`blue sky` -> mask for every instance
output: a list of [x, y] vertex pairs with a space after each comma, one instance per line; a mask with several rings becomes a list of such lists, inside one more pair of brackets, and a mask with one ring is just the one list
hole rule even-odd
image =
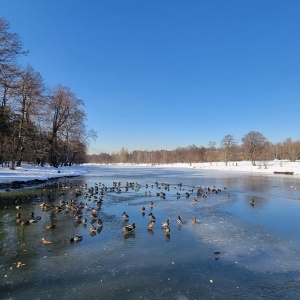
[[281, 142], [290, 137], [294, 140], [300, 139], [299, 125], [300, 105], [300, 0], [283, 1], [271, 0], [213, 0], [209, 1], [193, 0], [186, 1], [168, 0], [63, 0], [0, 0], [1, 15], [10, 22], [12, 32], [18, 33], [29, 55], [19, 61], [24, 65], [29, 64], [44, 77], [45, 83], [50, 87], [60, 84], [70, 87], [77, 97], [84, 100], [88, 129], [97, 130], [98, 138], [90, 144], [89, 153], [94, 153], [119, 151], [123, 147], [129, 151], [138, 150], [174, 149], [191, 145], [208, 146], [210, 141], [215, 141], [218, 146], [225, 135], [230, 134], [239, 140], [251, 130], [262, 132], [271, 142]]

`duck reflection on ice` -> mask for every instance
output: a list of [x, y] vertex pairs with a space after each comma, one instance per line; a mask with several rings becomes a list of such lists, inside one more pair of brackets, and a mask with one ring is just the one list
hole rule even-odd
[[123, 239], [126, 240], [130, 238], [135, 239], [135, 233], [133, 232], [127, 232], [129, 233], [126, 233], [123, 235]]

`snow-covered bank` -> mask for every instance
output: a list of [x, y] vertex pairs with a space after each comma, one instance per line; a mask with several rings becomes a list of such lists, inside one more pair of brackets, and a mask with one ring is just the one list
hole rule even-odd
[[62, 167], [56, 168], [48, 166], [43, 166], [45, 167], [35, 165], [23, 164], [22, 167], [18, 167], [14, 170], [12, 170], [7, 167], [0, 167], [0, 183], [11, 183], [17, 181], [21, 181], [23, 182], [35, 180], [45, 180], [63, 177], [74, 176], [78, 176], [87, 172], [85, 166], [80, 166]]
[[274, 174], [274, 172], [282, 173], [286, 173], [288, 172], [293, 173], [294, 176], [300, 176], [300, 161], [292, 162], [285, 160], [274, 160], [272, 161], [256, 162], [256, 166], [253, 166], [250, 161], [228, 162], [227, 167], [224, 162], [198, 163], [184, 163], [162, 164], [128, 164], [124, 163], [114, 164], [113, 165], [120, 167], [132, 166], [151, 167], [151, 166], [165, 168], [192, 168], [196, 169], [217, 170], [228, 171], [245, 172], [261, 174]]
[[[213, 170], [233, 171], [240, 172], [247, 172], [261, 174], [274, 174], [274, 172], [293, 172], [294, 176], [300, 177], [300, 161], [295, 162], [274, 160], [275, 161], [261, 162], [257, 162], [257, 166], [252, 166], [251, 162], [247, 161], [233, 162], [229, 162], [227, 167], [224, 162], [200, 163], [190, 163], [192, 164], [185, 163], [167, 164], [155, 165], [155, 167], [160, 167], [169, 168], [173, 167], [182, 168], [189, 168]], [[62, 167], [56, 168], [48, 166], [40, 167], [42, 166], [23, 164], [22, 167], [17, 167], [16, 170], [11, 170], [7, 167], [0, 167], [0, 183], [7, 184], [17, 181], [21, 181], [23, 182], [35, 180], [45, 180], [63, 177], [78, 176], [88, 172], [87, 168], [89, 164], [79, 165], [81, 166]], [[138, 165], [128, 164], [114, 164], [120, 167], [129, 166], [153, 166], [150, 164], [142, 164]]]
[[[300, 176], [300, 161], [292, 162], [284, 160], [272, 160], [274, 161], [259, 162], [258, 161], [254, 167], [250, 161], [228, 162], [227, 167], [224, 162], [201, 163], [183, 164], [172, 164], [173, 167], [186, 167], [200, 169], [218, 170], [231, 171], [246, 172], [262, 174], [274, 174], [274, 172], [283, 173], [291, 172], [296, 176]], [[160, 165], [163, 166], [171, 166], [169, 165]]]

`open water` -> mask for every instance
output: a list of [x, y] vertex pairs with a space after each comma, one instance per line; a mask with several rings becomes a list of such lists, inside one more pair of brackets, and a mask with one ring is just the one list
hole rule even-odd
[[[48, 186], [0, 194], [0, 299], [215, 299], [300, 299], [300, 181], [292, 176], [275, 175], [258, 176], [235, 173], [190, 169], [145, 167], [88, 166], [89, 172], [84, 176], [61, 179], [58, 188], [52, 180]], [[62, 210], [54, 211], [51, 207], [63, 202], [70, 204], [73, 199], [77, 205], [83, 202], [82, 217], [87, 219], [87, 224], [74, 220], [75, 212], [61, 204]], [[29, 225], [22, 225], [16, 222], [16, 215], [19, 211], [24, 221], [33, 213], [42, 218]], [[96, 220], [100, 218], [104, 225], [99, 228], [90, 215], [92, 208], [98, 208]], [[153, 230], [148, 230], [149, 216], [151, 212], [155, 215], [156, 221]], [[134, 231], [128, 234], [123, 231], [124, 225], [136, 223]], [[170, 234], [166, 234], [161, 225], [166, 220], [170, 221]], [[82, 236], [82, 241], [71, 243], [70, 238], [77, 235]], [[43, 237], [53, 241], [48, 246], [41, 243]], [[43, 211], [39, 205], [45, 201], [50, 208]], [[129, 220], [125, 222], [122, 216], [123, 211], [129, 215]], [[92, 223], [98, 229], [92, 234], [89, 228]], [[203, 191], [201, 196], [197, 196], [196, 191], [201, 186]], [[182, 226], [177, 224], [178, 214], [183, 222]], [[56, 225], [52, 230], [46, 229], [47, 224]], [[76, 197], [76, 188], [81, 190], [82, 194]], [[22, 209], [16, 210], [16, 205], [20, 205]], [[118, 184], [113, 191], [113, 182]], [[197, 220], [196, 224], [191, 223], [193, 218]], [[141, 213], [144, 205], [146, 214]], [[215, 188], [218, 192], [209, 192]], [[160, 197], [162, 191], [166, 197]], [[93, 196], [89, 190], [94, 189]], [[104, 200], [100, 206], [99, 199]], [[254, 198], [254, 206], [250, 203]]]

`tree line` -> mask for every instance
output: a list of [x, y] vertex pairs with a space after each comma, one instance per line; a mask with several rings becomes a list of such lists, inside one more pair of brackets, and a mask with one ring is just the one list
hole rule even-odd
[[2, 166], [7, 165], [12, 169], [21, 165], [22, 161], [30, 162], [42, 165], [48, 162], [51, 166], [68, 165], [85, 162], [86, 158], [88, 140], [91, 136], [95, 137], [96, 132], [92, 130], [88, 132], [85, 124], [86, 115], [83, 109], [84, 101], [78, 98], [70, 88], [61, 84], [51, 88], [46, 87], [42, 75], [30, 66], [23, 67], [18, 64], [18, 57], [28, 55], [28, 51], [24, 51], [22, 42], [18, 34], [10, 32], [10, 23], [4, 18], [0, 16], [0, 162]]
[[300, 140], [294, 141], [288, 137], [284, 142], [276, 143], [271, 143], [262, 133], [255, 131], [251, 131], [244, 135], [240, 143], [233, 135], [229, 134], [222, 139], [218, 148], [215, 141], [210, 141], [208, 147], [201, 146], [199, 147], [193, 145], [186, 147], [179, 147], [173, 150], [159, 150], [149, 151], [135, 150], [130, 152], [124, 147], [118, 152], [113, 152], [112, 154], [104, 153], [87, 155], [87, 162], [92, 163], [97, 163], [106, 164], [110, 163], [159, 164], [184, 163], [211, 162], [224, 162], [226, 165], [230, 162], [235, 162], [243, 160], [250, 160], [255, 167], [258, 161], [261, 162], [267, 166], [267, 161], [275, 159], [281, 160], [286, 159], [291, 161], [295, 161], [300, 158]]

